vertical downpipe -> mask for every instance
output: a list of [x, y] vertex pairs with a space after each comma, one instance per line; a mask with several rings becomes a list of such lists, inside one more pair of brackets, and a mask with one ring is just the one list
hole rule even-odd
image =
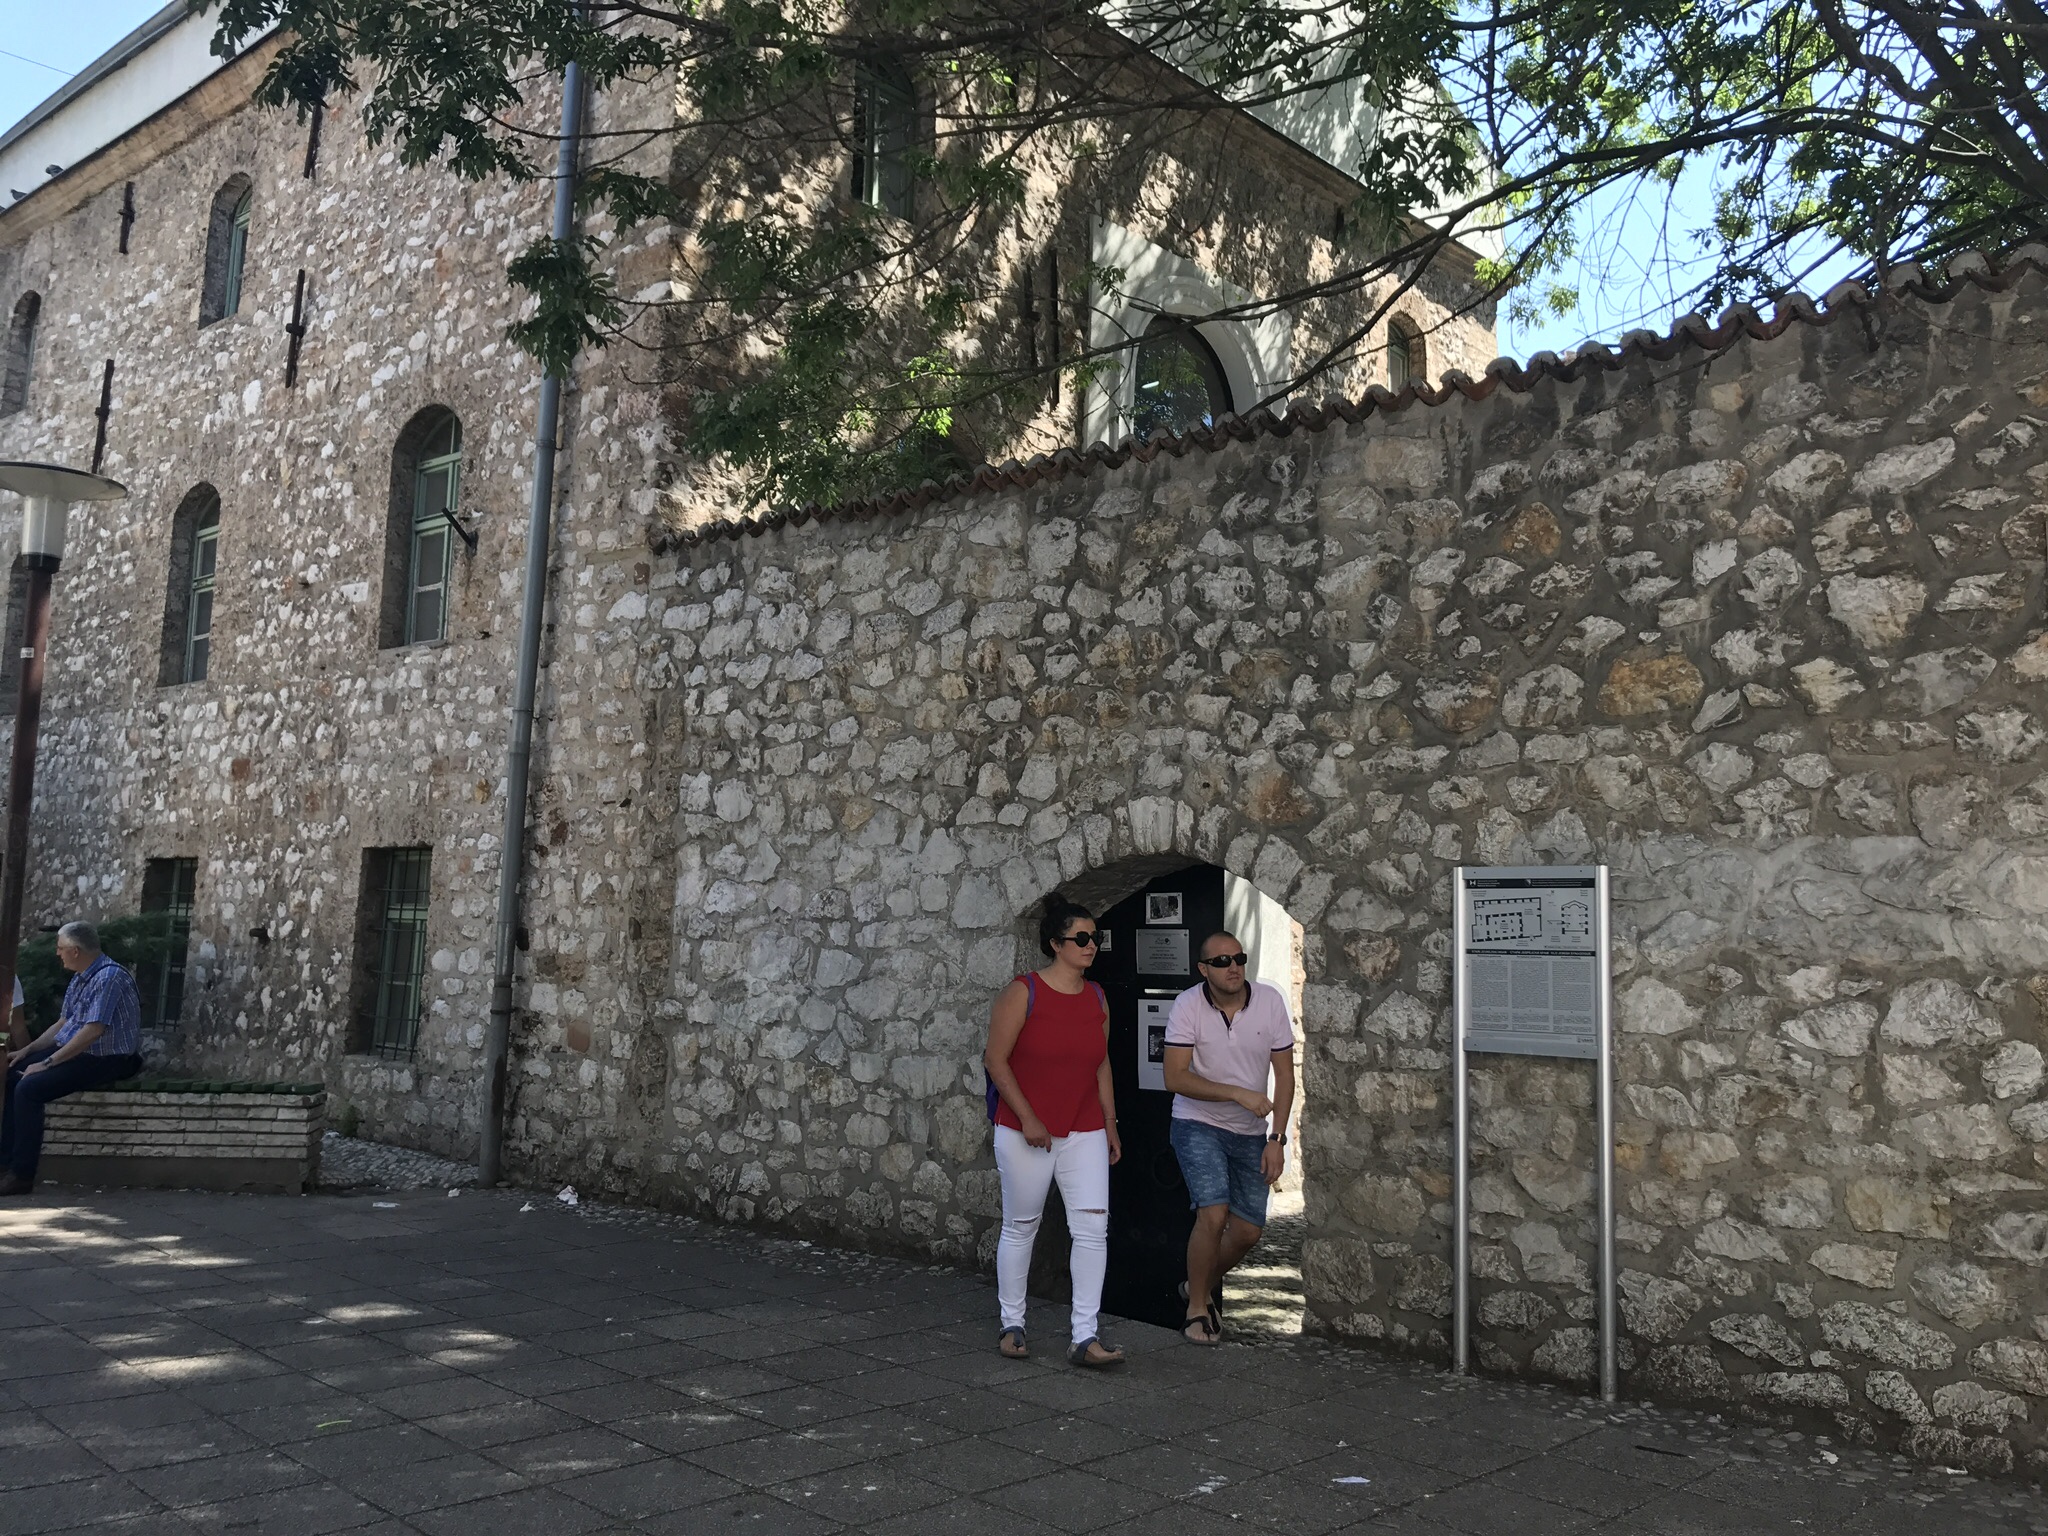
[[[523, 877], [526, 817], [538, 668], [546, 600], [562, 375], [551, 371], [542, 378], [534, 442], [535, 458], [516, 686], [508, 744], [492, 992], [484, 1053], [479, 1161], [479, 1181], [487, 1187], [500, 1181], [520, 894]], [[560, 244], [571, 236], [583, 95], [580, 67], [572, 59], [564, 71], [560, 137], [554, 180], [552, 238]]]

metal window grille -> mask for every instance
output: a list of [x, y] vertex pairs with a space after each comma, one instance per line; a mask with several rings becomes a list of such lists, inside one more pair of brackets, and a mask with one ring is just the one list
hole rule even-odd
[[244, 270], [253, 204], [253, 190], [244, 193], [233, 211], [229, 233], [221, 312], [222, 318], [237, 313], [242, 294]]
[[916, 106], [915, 93], [908, 80], [900, 76], [864, 71], [857, 81], [858, 130], [854, 188], [856, 199], [896, 218], [909, 219], [913, 213], [914, 187], [910, 153], [914, 133]]
[[368, 1052], [390, 1059], [412, 1056], [424, 1002], [423, 989], [429, 907], [431, 850], [426, 848], [375, 849], [367, 862], [364, 907], [370, 919], [366, 933], [369, 970], [363, 991], [368, 1005], [361, 1037]]
[[405, 644], [441, 641], [448, 631], [450, 574], [455, 531], [452, 519], [459, 492], [461, 446], [459, 422], [452, 415], [428, 437], [415, 473], [413, 526], [410, 556]]
[[145, 960], [138, 968], [138, 989], [143, 1004], [145, 1025], [162, 1028], [176, 1024], [181, 1016], [191, 924], [196, 887], [196, 858], [167, 858], [149, 860], [145, 867], [140, 910], [146, 914], [165, 914], [169, 920], [168, 949], [163, 961]]
[[217, 502], [203, 515], [194, 531], [186, 612], [186, 627], [183, 678], [186, 682], [202, 681], [207, 677], [210, 663], [210, 639], [214, 609], [219, 527], [219, 508]]

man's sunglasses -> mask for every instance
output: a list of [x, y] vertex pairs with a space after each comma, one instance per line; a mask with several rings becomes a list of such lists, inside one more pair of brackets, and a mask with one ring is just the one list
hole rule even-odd
[[1058, 938], [1055, 942], [1061, 944], [1073, 944], [1080, 947], [1093, 947], [1099, 945], [1099, 936], [1096, 932], [1090, 931]]
[[1203, 966], [1213, 968], [1245, 967], [1249, 961], [1249, 956], [1243, 953], [1219, 955], [1200, 959], [1198, 963]]

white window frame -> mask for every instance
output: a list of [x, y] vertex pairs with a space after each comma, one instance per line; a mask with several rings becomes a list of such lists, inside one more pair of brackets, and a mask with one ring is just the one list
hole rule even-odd
[[[1195, 316], [1250, 303], [1252, 296], [1205, 271], [1194, 262], [1112, 222], [1091, 220], [1091, 259], [1095, 266], [1121, 269], [1124, 278], [1113, 291], [1098, 284], [1091, 286], [1088, 341], [1092, 351], [1136, 341], [1158, 313]], [[1192, 327], [1216, 354], [1231, 395], [1229, 410], [1240, 413], [1285, 390], [1292, 377], [1292, 317], [1284, 312], [1273, 312], [1245, 319], [1203, 321]], [[1082, 445], [1119, 442], [1132, 433], [1137, 372], [1129, 364], [1135, 352], [1125, 352], [1123, 365], [1104, 370], [1089, 386], [1083, 410]], [[1275, 399], [1270, 409], [1284, 409], [1285, 399]]]

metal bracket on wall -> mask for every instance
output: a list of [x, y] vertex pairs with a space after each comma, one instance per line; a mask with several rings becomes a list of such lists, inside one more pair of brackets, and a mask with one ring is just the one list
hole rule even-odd
[[289, 337], [287, 364], [284, 385], [288, 389], [296, 386], [300, 351], [307, 327], [304, 321], [304, 305], [307, 282], [306, 269], [298, 269], [296, 281], [292, 319], [285, 328]]

